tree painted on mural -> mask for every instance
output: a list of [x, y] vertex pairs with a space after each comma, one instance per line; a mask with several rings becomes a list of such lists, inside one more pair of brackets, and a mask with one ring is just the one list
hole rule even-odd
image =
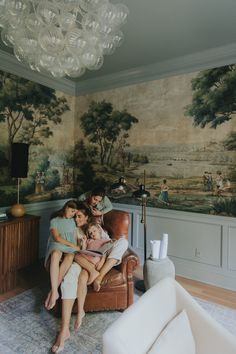
[[52, 124], [61, 124], [61, 117], [63, 113], [70, 110], [65, 97], [56, 97], [55, 90], [41, 85], [11, 74], [0, 71], [0, 123], [6, 124], [8, 136], [8, 142], [9, 146], [14, 142], [22, 142], [34, 145], [43, 145], [43, 140], [53, 136]]
[[193, 119], [194, 125], [203, 128], [208, 125], [212, 128], [216, 128], [220, 125], [232, 119], [233, 116], [236, 112], [236, 65], [230, 65], [222, 67], [207, 70], [200, 73], [200, 75], [192, 80], [193, 99], [191, 105], [187, 106], [186, 110], [186, 114], [191, 116]]
[[[236, 65], [230, 65], [207, 70], [200, 73], [197, 77], [192, 80], [192, 87], [193, 93], [192, 104], [186, 107], [186, 115], [190, 115], [193, 119], [194, 126], [198, 126], [202, 128], [209, 126], [214, 129], [231, 120], [236, 113]], [[235, 215], [235, 211], [236, 199], [223, 197], [213, 202], [213, 210], [217, 213], [224, 213], [227, 215]], [[232, 130], [223, 143], [224, 149], [231, 151], [236, 151], [236, 132]], [[236, 169], [232, 168], [229, 175], [231, 180], [236, 180]]]
[[[128, 132], [135, 123], [138, 123], [138, 119], [125, 110], [120, 111], [114, 110], [112, 104], [104, 100], [100, 102], [91, 101], [87, 112], [82, 115], [81, 120], [81, 127], [85, 135], [92, 144], [96, 144], [98, 147], [100, 161], [101, 165], [112, 166], [113, 159], [116, 152], [121, 151], [126, 144], [125, 141], [129, 138]], [[123, 146], [120, 146], [121, 142]]]

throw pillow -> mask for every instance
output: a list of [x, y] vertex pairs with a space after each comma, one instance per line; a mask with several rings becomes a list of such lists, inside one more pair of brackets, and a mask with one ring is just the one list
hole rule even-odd
[[156, 340], [148, 353], [151, 354], [195, 354], [196, 352], [195, 348], [195, 344], [190, 325], [186, 310], [184, 310], [181, 312], [168, 323]]

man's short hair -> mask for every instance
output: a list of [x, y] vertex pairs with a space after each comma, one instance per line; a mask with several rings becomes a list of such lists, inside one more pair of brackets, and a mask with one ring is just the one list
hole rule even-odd
[[105, 189], [102, 187], [94, 187], [96, 188], [92, 189], [91, 194], [91, 196], [99, 196], [103, 198], [104, 198], [106, 193], [105, 194]]

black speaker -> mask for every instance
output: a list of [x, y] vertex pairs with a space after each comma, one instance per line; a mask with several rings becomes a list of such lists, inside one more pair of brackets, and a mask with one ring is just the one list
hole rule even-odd
[[12, 177], [23, 178], [27, 177], [28, 169], [28, 155], [29, 145], [24, 143], [13, 143], [11, 147], [11, 175]]

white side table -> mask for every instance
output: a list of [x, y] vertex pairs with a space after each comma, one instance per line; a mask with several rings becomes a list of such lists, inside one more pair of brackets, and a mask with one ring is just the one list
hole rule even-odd
[[175, 268], [173, 262], [167, 257], [163, 259], [155, 259], [149, 258], [145, 261], [144, 266], [143, 272], [145, 289], [147, 290], [154, 285], [159, 281], [164, 278], [166, 277], [170, 277], [175, 278]]

